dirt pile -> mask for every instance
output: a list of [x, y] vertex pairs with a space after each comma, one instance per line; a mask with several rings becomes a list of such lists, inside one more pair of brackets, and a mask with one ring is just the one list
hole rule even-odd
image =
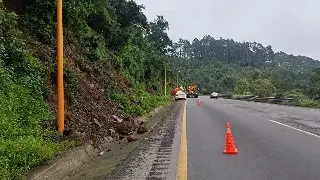
[[[137, 131], [143, 123], [129, 117], [124, 117], [121, 113], [122, 106], [117, 102], [107, 98], [108, 94], [113, 92], [124, 93], [129, 93], [130, 89], [129, 84], [125, 78], [107, 61], [99, 63], [90, 63], [86, 61], [80, 61], [81, 57], [81, 49], [70, 38], [66, 38], [64, 51], [66, 63], [72, 70], [75, 76], [75, 92], [72, 97], [68, 97], [68, 92], [65, 87], [66, 104], [65, 111], [65, 127], [64, 138], [78, 139], [82, 142], [91, 141], [95, 147], [102, 142], [105, 142], [108, 137], [117, 140], [133, 134], [137, 134]], [[51, 106], [56, 118], [56, 93], [55, 86], [51, 85], [55, 82], [54, 75], [48, 84], [51, 89], [51, 93], [49, 96], [48, 101]], [[51, 125], [55, 127], [56, 123]], [[143, 131], [139, 130], [140, 134]]]

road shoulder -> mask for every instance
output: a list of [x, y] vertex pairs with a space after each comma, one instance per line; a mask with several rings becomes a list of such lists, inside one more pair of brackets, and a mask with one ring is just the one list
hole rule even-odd
[[[95, 148], [89, 143], [86, 143], [80, 146], [71, 149], [61, 155], [57, 157], [47, 164], [37, 167], [28, 172], [27, 179], [38, 180], [64, 179], [68, 179], [79, 172], [86, 167], [91, 165], [93, 162], [97, 162], [102, 157], [107, 156], [111, 159], [110, 162], [113, 162], [105, 166], [103, 170], [110, 169], [114, 166], [119, 163], [118, 156], [124, 155], [134, 150], [145, 136], [147, 136], [150, 132], [161, 119], [162, 115], [171, 111], [171, 110], [175, 103], [171, 103], [171, 104], [165, 107], [161, 107], [156, 109], [151, 113], [149, 117], [139, 117], [139, 120], [146, 121], [146, 125], [149, 130], [146, 134], [138, 135], [138, 140], [131, 143], [127, 142], [126, 138], [119, 141], [115, 141], [107, 139], [104, 143], [99, 145], [99, 147]], [[97, 168], [97, 172], [102, 171], [101, 167]], [[123, 150], [122, 154], [119, 150]]]
[[[114, 180], [119, 179], [145, 179], [153, 177], [168, 176], [172, 176], [176, 174], [173, 170], [176, 164], [170, 162], [171, 156], [168, 155], [177, 156], [178, 152], [173, 151], [179, 147], [174, 147], [176, 143], [179, 145], [175, 136], [176, 127], [180, 127], [179, 122], [175, 119], [180, 119], [183, 101], [179, 101], [174, 103], [161, 112], [160, 112], [149, 121], [149, 126], [153, 126], [152, 130], [148, 133], [141, 135], [137, 141], [129, 143], [124, 142], [120, 142], [113, 147], [110, 152], [96, 158], [95, 160], [84, 166], [71, 176], [66, 179], [110, 179]], [[168, 167], [169, 171], [164, 172], [163, 166], [165, 165]]]

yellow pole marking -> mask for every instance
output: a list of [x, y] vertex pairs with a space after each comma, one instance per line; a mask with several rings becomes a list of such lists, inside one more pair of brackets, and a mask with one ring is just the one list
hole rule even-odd
[[57, 0], [57, 105], [58, 125], [58, 130], [60, 134], [62, 134], [64, 130], [64, 126], [65, 121], [64, 117], [65, 113], [64, 111], [65, 106], [64, 101], [64, 89], [63, 70], [63, 31], [62, 12], [62, 1], [64, 0]]
[[186, 130], [187, 132], [186, 123], [186, 108], [187, 102], [186, 102], [184, 107], [183, 118], [182, 127], [181, 138], [179, 154], [178, 166], [177, 170], [177, 174], [176, 179], [179, 180], [187, 180], [187, 135]]

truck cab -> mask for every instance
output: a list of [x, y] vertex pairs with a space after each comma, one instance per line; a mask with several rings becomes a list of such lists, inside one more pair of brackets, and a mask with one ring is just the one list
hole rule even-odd
[[198, 98], [198, 88], [196, 84], [193, 83], [189, 85], [187, 89], [187, 98]]

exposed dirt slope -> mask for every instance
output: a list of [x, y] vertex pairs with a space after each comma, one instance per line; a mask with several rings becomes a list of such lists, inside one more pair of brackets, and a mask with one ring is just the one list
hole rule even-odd
[[[128, 82], [119, 71], [115, 69], [112, 63], [114, 60], [111, 56], [107, 59], [101, 62], [91, 62], [84, 58], [87, 50], [77, 43], [72, 33], [65, 30], [64, 35], [65, 87], [65, 127], [64, 138], [75, 138], [84, 141], [90, 141], [94, 144], [98, 144], [108, 136], [115, 138], [122, 138], [137, 131], [139, 127], [144, 127], [131, 118], [121, 116], [122, 106], [117, 102], [106, 98], [112, 93], [126, 94], [134, 91], [129, 86]], [[25, 43], [29, 50], [35, 56], [47, 63], [48, 71], [46, 75], [47, 101], [50, 105], [54, 116], [56, 118], [57, 95], [56, 90], [56, 57], [54, 39], [49, 40], [49, 45], [47, 40], [36, 41], [26, 27], [21, 27], [26, 39]], [[18, 14], [22, 13], [23, 0], [13, 0], [11, 1], [4, 1], [5, 6]], [[46, 127], [56, 128], [56, 120], [50, 124], [45, 124]]]

